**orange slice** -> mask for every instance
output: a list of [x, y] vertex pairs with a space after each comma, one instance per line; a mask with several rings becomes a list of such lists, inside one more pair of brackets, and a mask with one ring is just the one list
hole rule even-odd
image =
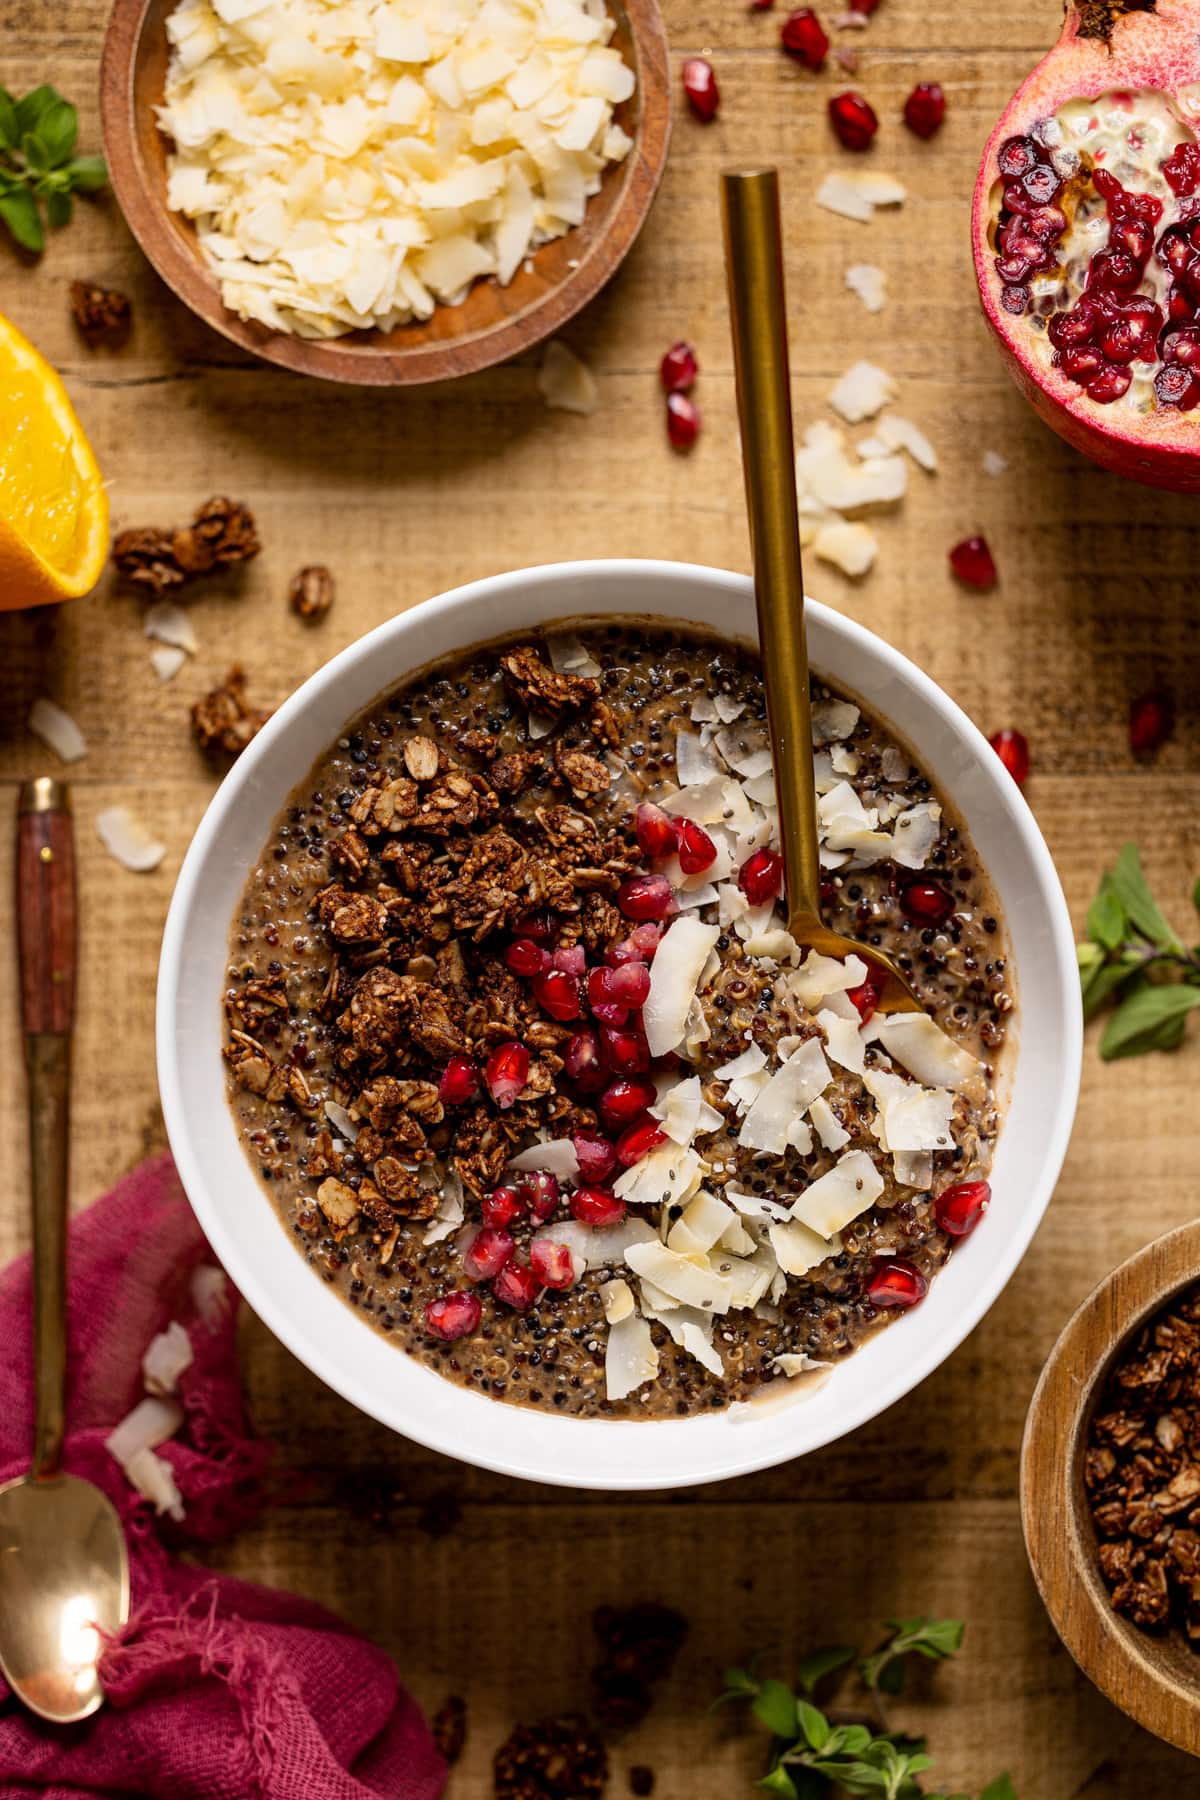
[[108, 548], [108, 502], [98, 464], [58, 374], [25, 337], [0, 314], [0, 553], [0, 610], [33, 607], [82, 596], [94, 586], [104, 566]]

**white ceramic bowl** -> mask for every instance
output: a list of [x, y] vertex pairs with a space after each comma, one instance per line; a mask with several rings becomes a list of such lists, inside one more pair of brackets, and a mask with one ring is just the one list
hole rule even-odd
[[815, 1395], [776, 1407], [649, 1423], [577, 1420], [506, 1405], [444, 1381], [378, 1335], [318, 1279], [295, 1250], [242, 1150], [225, 1096], [221, 1041], [229, 926], [246, 878], [290, 792], [349, 721], [373, 699], [429, 660], [489, 638], [574, 615], [624, 614], [694, 622], [754, 641], [753, 587], [746, 577], [692, 566], [639, 561], [604, 561], [553, 566], [486, 579], [429, 601], [381, 626], [334, 658], [284, 704], [227, 776], [199, 828], [181, 871], [165, 931], [158, 991], [158, 1065], [165, 1121], [184, 1185], [209, 1242], [249, 1304], [300, 1360], [359, 1409], [434, 1449], [508, 1474], [571, 1486], [616, 1490], [669, 1488], [738, 1475], [803, 1454], [851, 1431], [906, 1394], [950, 1354], [984, 1315], [1013, 1273], [1049, 1201], [1068, 1142], [1079, 1085], [1082, 1030], [1073, 936], [1058, 878], [1035, 821], [1014, 783], [972, 722], [921, 671], [865, 629], [815, 603], [810, 606], [810, 653], [815, 670], [858, 694], [910, 742], [931, 778], [961, 809], [996, 888], [1016, 969], [1019, 1012], [1008, 1077], [1008, 1107], [992, 1174], [994, 1201], [980, 1229], [958, 1249], [920, 1307], [865, 1343]]

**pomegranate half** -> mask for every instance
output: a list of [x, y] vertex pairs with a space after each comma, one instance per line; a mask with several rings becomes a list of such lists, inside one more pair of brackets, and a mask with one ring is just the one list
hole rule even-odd
[[1200, 487], [1200, 0], [1067, 0], [1063, 35], [1014, 96], [987, 144], [976, 185], [973, 218], [974, 259], [983, 308], [1022, 391], [1050, 427], [1102, 466], [1145, 483], [1191, 493]]

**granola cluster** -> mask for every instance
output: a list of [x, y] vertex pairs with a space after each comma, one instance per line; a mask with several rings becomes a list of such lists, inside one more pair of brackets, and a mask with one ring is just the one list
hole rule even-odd
[[199, 576], [248, 561], [258, 554], [261, 547], [252, 513], [241, 502], [215, 495], [198, 509], [190, 525], [176, 528], [141, 527], [124, 530], [114, 539], [112, 557], [121, 578], [152, 596], [160, 596]]
[[[321, 1005], [338, 1091], [314, 1093], [305, 1073], [283, 976], [251, 979], [229, 991], [227, 1060], [239, 1085], [316, 1120], [330, 1100], [345, 1105], [354, 1145], [339, 1150], [327, 1126], [313, 1137], [304, 1162], [316, 1203], [299, 1217], [303, 1228], [342, 1240], [366, 1225], [387, 1262], [403, 1221], [430, 1219], [439, 1204], [438, 1165], [451, 1167], [476, 1199], [497, 1186], [512, 1155], [540, 1128], [555, 1137], [595, 1127], [596, 1115], [563, 1093], [556, 1082], [569, 1029], [549, 1018], [502, 958], [507, 933], [533, 916], [559, 947], [604, 945], [625, 928], [611, 897], [640, 860], [636, 842], [625, 830], [607, 830], [574, 802], [606, 791], [612, 777], [603, 756], [612, 725], [595, 680], [559, 675], [529, 647], [501, 657], [514, 697], [572, 729], [572, 742], [549, 732], [542, 749], [505, 753], [487, 730], [462, 734], [463, 761], [426, 734], [413, 734], [401, 746], [395, 768], [363, 784], [344, 808], [348, 823], [327, 841], [328, 883], [315, 895], [314, 922], [329, 946], [329, 975]], [[519, 1043], [530, 1054], [519, 1090], [507, 1105], [478, 1080], [464, 1104], [444, 1105], [438, 1085], [453, 1058], [482, 1071], [495, 1051]]]
[[1142, 1331], [1111, 1374], [1091, 1425], [1084, 1477], [1098, 1537], [1100, 1565], [1115, 1608], [1146, 1630], [1180, 1622], [1191, 1640], [1200, 1641], [1200, 1289], [1194, 1289]]

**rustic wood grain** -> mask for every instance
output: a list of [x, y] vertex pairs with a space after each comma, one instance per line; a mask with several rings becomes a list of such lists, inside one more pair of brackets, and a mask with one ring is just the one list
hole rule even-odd
[[[685, 53], [713, 54], [724, 104], [709, 128], [680, 113], [660, 200], [621, 273], [566, 333], [596, 374], [602, 402], [587, 420], [544, 409], [533, 356], [429, 390], [347, 391], [264, 368], [198, 322], [149, 271], [110, 199], [85, 204], [33, 269], [0, 242], [0, 307], [60, 366], [110, 482], [116, 525], [182, 522], [213, 491], [242, 496], [258, 516], [265, 550], [239, 581], [197, 584], [189, 604], [202, 649], [167, 688], [150, 671], [139, 603], [106, 580], [92, 599], [43, 616], [0, 615], [0, 892], [10, 892], [15, 784], [49, 760], [23, 729], [29, 705], [43, 691], [67, 705], [88, 735], [89, 757], [72, 769], [82, 902], [73, 1192], [82, 1205], [158, 1141], [151, 1016], [158, 938], [178, 861], [215, 784], [188, 737], [187, 706], [240, 658], [256, 701], [276, 702], [346, 641], [419, 598], [488, 572], [569, 557], [643, 554], [748, 568], [720, 243], [717, 175], [723, 164], [769, 157], [782, 165], [797, 421], [826, 417], [825, 396], [852, 359], [869, 355], [898, 378], [901, 409], [927, 429], [942, 459], [936, 478], [915, 471], [904, 506], [879, 522], [880, 564], [860, 585], [813, 563], [809, 591], [877, 630], [921, 663], [987, 731], [1015, 724], [1031, 737], [1030, 797], [1081, 924], [1100, 871], [1129, 835], [1140, 841], [1152, 881], [1184, 933], [1200, 857], [1200, 667], [1194, 502], [1117, 482], [1078, 457], [1042, 426], [1010, 385], [977, 310], [966, 213], [980, 149], [1002, 104], [1059, 28], [1056, 0], [883, 0], [867, 32], [836, 34], [862, 58], [854, 79], [884, 121], [872, 158], [909, 187], [909, 203], [867, 228], [819, 211], [810, 193], [838, 159], [824, 104], [849, 78], [804, 72], [776, 49], [784, 7], [753, 13], [739, 0], [665, 0], [674, 76]], [[702, 1715], [724, 1662], [776, 1643], [781, 1657], [897, 1613], [959, 1612], [970, 1621], [964, 1658], [920, 1687], [913, 1720], [930, 1730], [944, 1786], [974, 1792], [1007, 1765], [1023, 1800], [1173, 1800], [1195, 1787], [1194, 1763], [1131, 1725], [1078, 1673], [1039, 1603], [1022, 1547], [1016, 1481], [1023, 1420], [1041, 1365], [1071, 1310], [1118, 1261], [1195, 1213], [1200, 1049], [1103, 1066], [1090, 1033], [1078, 1127], [1055, 1200], [1024, 1263], [991, 1313], [944, 1368], [857, 1436], [792, 1465], [696, 1494], [610, 1500], [530, 1488], [448, 1463], [357, 1416], [247, 1320], [243, 1362], [255, 1421], [279, 1443], [286, 1503], [221, 1554], [222, 1567], [312, 1593], [387, 1644], [424, 1702], [466, 1689], [473, 1723], [451, 1800], [486, 1800], [491, 1753], [516, 1717], [584, 1698], [594, 1603], [659, 1596], [690, 1614], [693, 1636], [654, 1713], [616, 1758], [615, 1800], [630, 1761], [656, 1767], [658, 1800], [749, 1796], [763, 1746], [750, 1732]], [[97, 146], [96, 82], [105, 0], [0, 0], [1, 80], [20, 89], [50, 77], [82, 105], [84, 147]], [[704, 434], [689, 459], [667, 450], [656, 364], [682, 335], [698, 346]], [[85, 350], [70, 321], [67, 288], [76, 276], [123, 288], [135, 302], [133, 339], [121, 353]], [[170, 846], [158, 872], [136, 877], [111, 863], [95, 836], [95, 813], [120, 800]], [[1130, 761], [1125, 722], [1131, 696], [1161, 682], [1180, 709], [1175, 735], [1148, 767]], [[0, 1093], [12, 1199], [0, 1222], [0, 1257], [24, 1247], [24, 1126], [19, 1082]], [[968, 596], [948, 576], [946, 549], [982, 528], [1001, 567], [994, 595]], [[333, 569], [339, 597], [325, 622], [308, 628], [286, 609], [287, 580], [308, 561]], [[939, 79], [950, 104], [941, 136], [923, 145], [897, 123], [903, 98], [917, 79]], [[889, 307], [872, 319], [842, 284], [846, 265], [865, 259], [887, 269]], [[0, 1058], [19, 1067], [15, 973], [0, 967]], [[457, 1530], [436, 1540], [418, 1524], [424, 1506], [449, 1492], [464, 1508]], [[1009, 459], [1000, 479], [983, 472], [985, 447]]]
[[167, 145], [154, 116], [163, 96], [168, 50], [165, 25], [175, 0], [114, 0], [101, 58], [100, 99], [103, 136], [114, 190], [130, 227], [153, 267], [176, 295], [231, 343], [286, 369], [336, 382], [395, 387], [435, 381], [484, 370], [543, 341], [573, 319], [619, 267], [644, 224], [662, 177], [670, 134], [668, 47], [657, 0], [613, 0], [614, 43], [639, 78], [636, 93], [614, 110], [614, 118], [635, 142], [624, 163], [610, 166], [579, 230], [535, 250], [506, 288], [492, 282], [476, 283], [464, 302], [456, 308], [438, 307], [429, 320], [320, 342], [277, 333], [227, 312], [212, 273], [204, 263], [193, 228], [166, 206]]

